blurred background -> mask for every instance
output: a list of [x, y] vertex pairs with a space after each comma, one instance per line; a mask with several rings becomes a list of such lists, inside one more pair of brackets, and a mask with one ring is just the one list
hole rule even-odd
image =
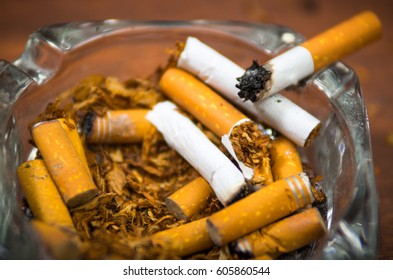
[[0, 35], [0, 58], [10, 62], [16, 59], [22, 52], [29, 35], [41, 26], [72, 21], [99, 20], [112, 18], [121, 19], [146, 20], [183, 20], [200, 19], [231, 20], [255, 22], [268, 22], [288, 26], [308, 38], [361, 11], [368, 9], [378, 14], [384, 27], [384, 33], [381, 40], [342, 60], [358, 73], [370, 119], [371, 137], [379, 202], [380, 216], [380, 242], [379, 259], [393, 259], [393, 176], [388, 175], [392, 172], [393, 150], [393, 95], [391, 82], [393, 78], [393, 1], [379, 0], [361, 0], [353, 1], [331, 0], [277, 0], [273, 1], [263, 0], [202, 0], [196, 1], [174, 0], [145, 0], [141, 1], [129, 0], [86, 0], [82, 1], [72, 0], [1, 0]]

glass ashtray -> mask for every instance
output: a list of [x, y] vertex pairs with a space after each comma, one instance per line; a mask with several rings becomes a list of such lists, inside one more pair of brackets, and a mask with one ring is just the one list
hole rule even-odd
[[[244, 68], [248, 67], [254, 58], [262, 62], [305, 40], [301, 35], [286, 27], [269, 24], [257, 24], [237, 22], [201, 21], [146, 22], [122, 20], [107, 20], [96, 22], [78, 22], [46, 26], [31, 35], [21, 56], [12, 63], [0, 60], [0, 158], [0, 259], [45, 259], [46, 255], [35, 236], [29, 222], [21, 208], [22, 193], [16, 175], [17, 167], [28, 158], [33, 148], [29, 142], [30, 137], [28, 126], [58, 94], [71, 87], [87, 76], [93, 74], [111, 75], [123, 80], [132, 77], [146, 77], [158, 67], [166, 65], [168, 57], [167, 49], [172, 49], [177, 41], [184, 41], [189, 35], [198, 38]], [[301, 148], [301, 154], [316, 174], [321, 175], [323, 179], [321, 183], [327, 199], [324, 215], [328, 232], [326, 237], [317, 241], [301, 258], [314, 259], [377, 259], [378, 247], [378, 207], [367, 113], [356, 73], [348, 66], [340, 62], [336, 62], [305, 81], [293, 91], [283, 91], [284, 95], [318, 118], [322, 123], [319, 135], [307, 148]]]

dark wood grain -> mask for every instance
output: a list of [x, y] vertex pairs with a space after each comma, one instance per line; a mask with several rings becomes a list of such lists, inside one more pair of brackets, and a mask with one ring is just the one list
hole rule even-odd
[[85, 1], [35, 0], [30, 1], [16, 0], [3, 0], [1, 4], [2, 15], [0, 19], [0, 58], [11, 62], [20, 55], [29, 34], [36, 30], [41, 26], [56, 23], [81, 20], [95, 20], [111, 18], [147, 20], [171, 20], [204, 19], [237, 20], [257, 22], [271, 22], [288, 26], [310, 38], [319, 32], [356, 13], [366, 9], [374, 10], [380, 17], [384, 26], [384, 35], [380, 41], [344, 59], [346, 63], [356, 70], [359, 76], [369, 114], [372, 143], [380, 211], [380, 259], [393, 259], [393, 178], [392, 174], [393, 144], [393, 93], [391, 87], [393, 76], [393, 2], [382, 0], [361, 0], [355, 1], [327, 0], [323, 1], [311, 0], [279, 0], [275, 1], [263, 0], [219, 0], [211, 1], [207, 0], [193, 1], [176, 0], [168, 1], [155, 0], [150, 1], [108, 0]]

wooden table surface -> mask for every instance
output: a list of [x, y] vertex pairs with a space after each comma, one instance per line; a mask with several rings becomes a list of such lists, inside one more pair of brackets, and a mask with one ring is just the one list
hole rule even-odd
[[29, 34], [44, 25], [64, 22], [84, 20], [99, 20], [111, 18], [143, 20], [178, 20], [201, 19], [234, 20], [257, 22], [270, 22], [288, 26], [303, 34], [308, 38], [333, 25], [363, 10], [368, 9], [372, 10], [378, 14], [384, 26], [384, 33], [381, 40], [342, 60], [356, 70], [359, 77], [369, 115], [376, 180], [379, 197], [380, 221], [380, 242], [379, 259], [393, 259], [393, 178], [390, 174], [393, 167], [391, 163], [393, 158], [393, 94], [390, 84], [393, 78], [393, 2], [384, 0], [359, 0], [355, 1], [327, 0], [278, 0], [274, 1], [264, 0], [217, 0], [213, 1], [205, 0], [195, 1], [173, 0], [168, 1], [98, 0], [93, 1], [59, 0], [1, 0], [1, 7], [2, 15], [0, 19], [0, 58], [11, 62], [21, 54]]

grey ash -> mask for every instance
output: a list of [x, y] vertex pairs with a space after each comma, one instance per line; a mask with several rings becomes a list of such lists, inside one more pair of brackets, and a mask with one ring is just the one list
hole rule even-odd
[[255, 103], [258, 99], [260, 97], [258, 96], [259, 92], [265, 90], [266, 86], [266, 82], [271, 78], [271, 72], [267, 70], [264, 66], [259, 64], [255, 59], [252, 65], [248, 68], [247, 68], [245, 72], [241, 77], [237, 78], [238, 83], [236, 86], [240, 91], [238, 94], [239, 97], [244, 99], [244, 101], [250, 100]]

